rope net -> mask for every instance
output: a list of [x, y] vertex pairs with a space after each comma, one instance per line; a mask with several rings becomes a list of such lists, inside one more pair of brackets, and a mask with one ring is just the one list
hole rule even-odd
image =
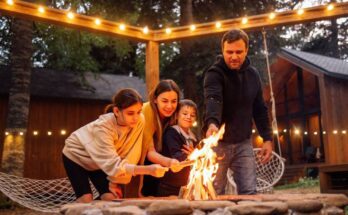
[[[4, 173], [0, 172], [0, 191], [12, 200], [24, 206], [34, 210], [45, 212], [59, 212], [60, 207], [65, 204], [73, 202], [76, 198], [68, 178], [64, 178], [49, 180], [40, 180], [25, 178]], [[92, 189], [94, 197], [99, 196], [96, 190], [92, 185]]]
[[[256, 172], [257, 182], [256, 186], [257, 192], [262, 193], [272, 190], [273, 186], [279, 181], [282, 176], [283, 175], [285, 166], [284, 165], [284, 159], [280, 157], [277, 153], [273, 152], [270, 161], [265, 164], [261, 164], [261, 157], [258, 156], [258, 154], [261, 149], [259, 148], [254, 148], [254, 153], [256, 165]], [[229, 169], [228, 168], [227, 177], [229, 185], [235, 186], [235, 183], [233, 179], [233, 172]]]

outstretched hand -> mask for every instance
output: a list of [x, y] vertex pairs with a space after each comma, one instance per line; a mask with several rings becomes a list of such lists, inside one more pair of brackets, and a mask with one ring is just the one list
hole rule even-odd
[[155, 177], [163, 177], [165, 173], [166, 171], [167, 173], [168, 169], [167, 167], [164, 167], [158, 164], [152, 164], [148, 166], [149, 170], [149, 174]]
[[263, 164], [268, 163], [271, 158], [273, 149], [272, 148], [272, 142], [270, 141], [265, 141], [263, 145], [261, 150], [258, 154], [259, 157], [261, 157], [261, 163]]
[[206, 137], [208, 137], [214, 134], [214, 133], [218, 132], [219, 129], [218, 128], [215, 124], [211, 123], [210, 125], [209, 123], [209, 126], [206, 132]]
[[169, 166], [172, 172], [176, 173], [177, 172], [181, 171], [183, 168], [183, 167], [178, 160], [174, 159], [171, 159], [170, 164], [170, 166]]
[[187, 155], [191, 154], [193, 152], [194, 148], [193, 144], [189, 144], [191, 145], [183, 145], [183, 148], [180, 150]]

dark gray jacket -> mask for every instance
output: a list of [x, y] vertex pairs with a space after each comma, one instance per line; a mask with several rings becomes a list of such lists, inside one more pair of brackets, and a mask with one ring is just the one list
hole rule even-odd
[[229, 144], [238, 143], [243, 141], [251, 136], [252, 122], [253, 119], [259, 132], [264, 141], [272, 140], [272, 135], [267, 108], [263, 99], [262, 86], [258, 71], [250, 65], [250, 61], [247, 57], [239, 71], [229, 69], [225, 63], [223, 56], [219, 55], [216, 61], [206, 72], [204, 78], [204, 94], [205, 102], [204, 125], [205, 129], [211, 123], [215, 123], [218, 127], [225, 123], [226, 124], [225, 133], [221, 142]]

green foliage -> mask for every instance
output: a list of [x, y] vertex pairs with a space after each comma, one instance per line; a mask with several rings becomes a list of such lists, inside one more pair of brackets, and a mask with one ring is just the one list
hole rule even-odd
[[293, 188], [306, 188], [315, 187], [319, 186], [319, 180], [317, 177], [316, 179], [304, 177], [305, 178], [300, 178], [298, 182], [290, 184], [289, 184], [278, 186], [275, 187], [275, 190], [279, 190]]
[[11, 43], [10, 39], [12, 34], [10, 28], [11, 19], [7, 17], [3, 16], [1, 17], [0, 15], [0, 65], [4, 65], [8, 64], [10, 48]]

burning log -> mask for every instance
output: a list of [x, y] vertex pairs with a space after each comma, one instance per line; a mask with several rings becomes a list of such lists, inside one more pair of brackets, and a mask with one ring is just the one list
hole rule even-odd
[[202, 140], [204, 144], [201, 149], [196, 149], [188, 156], [188, 161], [183, 161], [188, 164], [192, 165], [192, 167], [189, 178], [189, 182], [186, 187], [182, 187], [179, 194], [179, 198], [191, 200], [209, 200], [216, 199], [217, 197], [213, 184], [215, 177], [216, 172], [218, 168], [218, 164], [216, 162], [216, 154], [211, 147], [217, 146], [219, 140], [222, 136], [224, 132], [224, 124], [217, 133], [207, 138]]

